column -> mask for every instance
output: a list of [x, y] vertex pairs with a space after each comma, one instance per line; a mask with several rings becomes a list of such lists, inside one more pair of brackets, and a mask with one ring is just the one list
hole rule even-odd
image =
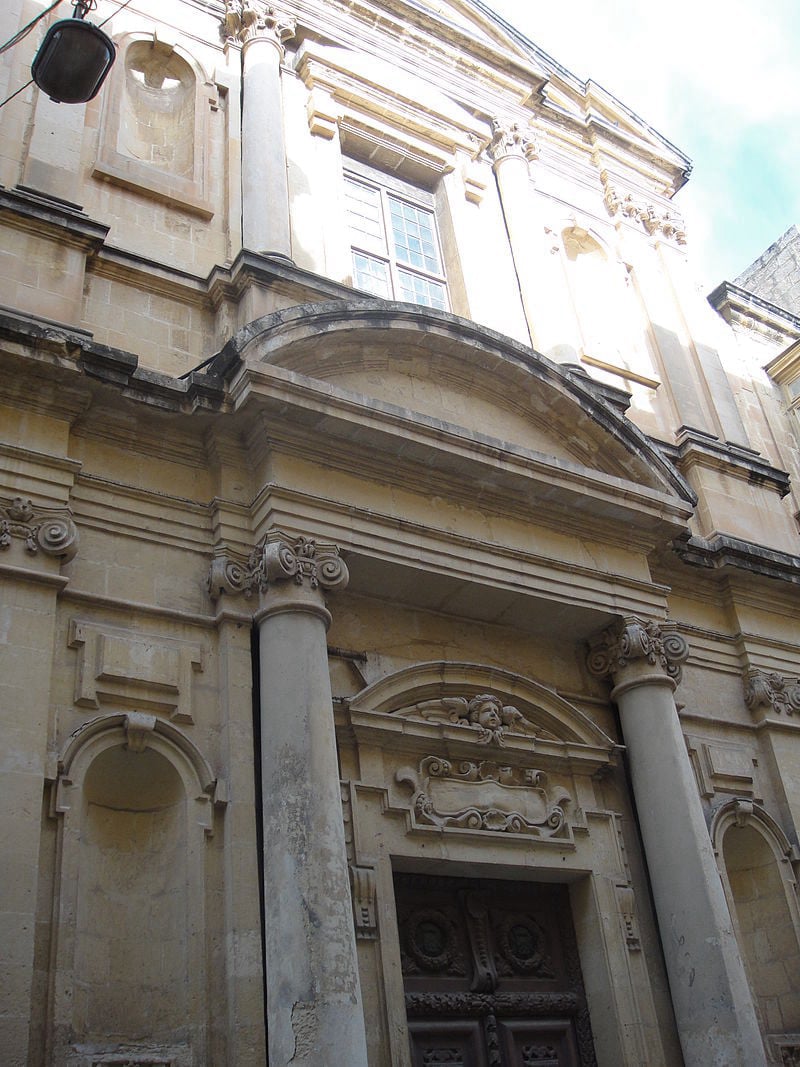
[[535, 293], [537, 284], [536, 243], [541, 237], [533, 202], [533, 191], [530, 180], [529, 162], [539, 157], [536, 145], [515, 122], [509, 123], [495, 118], [492, 122], [494, 136], [487, 150], [492, 159], [508, 237], [516, 270], [522, 303], [528, 325], [532, 346], [536, 348], [535, 321]]
[[295, 20], [277, 14], [274, 9], [252, 0], [226, 0], [225, 31], [232, 37], [242, 41], [242, 211], [243, 247], [257, 252], [291, 258], [288, 188], [280, 73], [280, 65], [284, 55], [283, 42], [294, 35]]
[[334, 545], [270, 534], [260, 551], [259, 570], [260, 600], [257, 616], [260, 650], [260, 695], [264, 845], [264, 895], [269, 1061], [272, 1067], [314, 1067], [327, 1062], [367, 1067], [366, 1040], [352, 915], [325, 633], [331, 620], [322, 594], [346, 587], [349, 574]]
[[673, 696], [680, 674], [680, 665], [688, 656], [688, 646], [670, 622], [659, 625], [629, 616], [620, 628], [609, 630], [594, 642], [588, 668], [598, 676], [610, 675], [615, 685], [611, 697], [618, 705], [677, 1024], [686, 1067], [758, 1067], [766, 1062], [753, 1002], [724, 895]]

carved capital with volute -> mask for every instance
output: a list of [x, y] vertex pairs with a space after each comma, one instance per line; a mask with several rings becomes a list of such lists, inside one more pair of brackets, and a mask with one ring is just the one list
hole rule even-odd
[[244, 564], [225, 556], [212, 561], [207, 587], [212, 599], [219, 600], [224, 596], [260, 597], [257, 618], [282, 611], [307, 610], [322, 617], [328, 625], [330, 617], [324, 606], [324, 593], [344, 589], [349, 581], [349, 572], [335, 544], [301, 536], [291, 536], [278, 531], [270, 531]]
[[293, 37], [296, 31], [296, 21], [291, 17], [281, 13], [273, 6], [258, 0], [225, 0], [225, 13], [223, 17], [223, 32], [228, 40], [244, 44], [256, 39], [265, 39], [276, 45], [283, 56], [283, 43]]
[[538, 147], [530, 129], [525, 128], [518, 122], [508, 121], [495, 117], [492, 121], [492, 139], [487, 147], [487, 151], [495, 166], [499, 165], [504, 159], [515, 158], [523, 159], [530, 163], [538, 158], [539, 154]]
[[666, 684], [674, 690], [681, 678], [681, 666], [689, 656], [688, 642], [678, 633], [675, 622], [665, 621], [660, 624], [629, 615], [620, 625], [610, 628], [590, 641], [590, 651], [587, 664], [591, 673], [598, 677], [610, 676], [616, 686], [611, 696], [615, 697], [625, 690], [639, 685]]
[[44, 509], [34, 506], [31, 500], [18, 495], [4, 504], [0, 504], [0, 551], [9, 549], [16, 539], [23, 543], [26, 555], [55, 557], [66, 563], [75, 557], [78, 547], [78, 533], [68, 509]]

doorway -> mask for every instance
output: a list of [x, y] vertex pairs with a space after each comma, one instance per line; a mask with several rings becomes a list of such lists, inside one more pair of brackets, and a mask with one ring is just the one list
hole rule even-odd
[[597, 1067], [567, 887], [560, 884], [454, 878], [396, 873], [395, 885], [403, 978], [413, 1067]]

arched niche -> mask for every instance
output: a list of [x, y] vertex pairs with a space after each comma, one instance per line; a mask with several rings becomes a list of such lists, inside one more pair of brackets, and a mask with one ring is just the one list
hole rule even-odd
[[205, 842], [213, 828], [212, 807], [219, 787], [209, 765], [190, 740], [174, 726], [151, 715], [133, 712], [100, 716], [73, 734], [62, 756], [53, 813], [60, 816], [60, 859], [56, 890], [56, 947], [51, 1018], [53, 1053], [60, 1064], [84, 1063], [82, 1048], [103, 1056], [120, 1053], [186, 1067], [205, 1064], [208, 1009], [206, 1001]]
[[93, 172], [96, 177], [137, 190], [147, 195], [166, 200], [205, 217], [212, 216], [207, 164], [210, 130], [207, 94], [208, 79], [199, 64], [182, 48], [158, 40], [153, 34], [126, 34], [118, 40], [118, 58], [104, 96], [98, 157]]
[[595, 367], [601, 362], [620, 368], [628, 367], [636, 343], [624, 326], [630, 319], [629, 297], [626, 291], [627, 275], [624, 266], [597, 234], [572, 221], [561, 230], [564, 266], [582, 339], [582, 359]]
[[716, 812], [711, 829], [720, 871], [734, 921], [737, 937], [764, 1029], [773, 1038], [800, 1032], [800, 911], [797, 898], [797, 886], [791, 861], [794, 850], [779, 825], [760, 807], [750, 800], [733, 799]]

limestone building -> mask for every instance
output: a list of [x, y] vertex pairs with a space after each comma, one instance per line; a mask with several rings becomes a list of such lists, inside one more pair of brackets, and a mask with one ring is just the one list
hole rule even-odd
[[[572, 74], [475, 0], [165, 0], [101, 1], [90, 17], [115, 39], [118, 58], [101, 93], [86, 105], [55, 104], [31, 85], [0, 109], [0, 639], [2, 702], [0, 1061], [6, 1067], [287, 1067], [747, 1066], [800, 1063], [800, 920], [795, 876], [800, 815], [800, 545], [798, 541], [800, 317], [742, 280], [715, 290], [713, 310], [692, 282], [686, 234], [672, 198], [689, 177], [689, 160], [625, 104]], [[23, 86], [47, 19], [1, 57], [2, 99]], [[32, 0], [7, 0], [0, 13], [0, 37], [6, 42], [45, 8]]]

